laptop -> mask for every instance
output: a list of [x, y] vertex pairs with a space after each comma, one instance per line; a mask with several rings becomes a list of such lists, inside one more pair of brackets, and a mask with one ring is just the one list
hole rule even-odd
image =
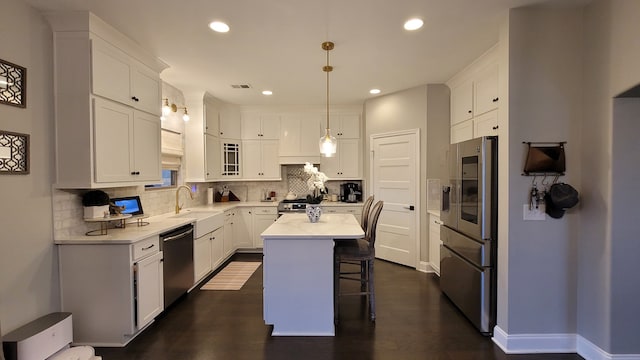
[[120, 207], [124, 207], [124, 210], [120, 213], [125, 214], [131, 214], [133, 219], [138, 218], [145, 217], [139, 196], [131, 196], [127, 197], [113, 198], [110, 199], [113, 204]]

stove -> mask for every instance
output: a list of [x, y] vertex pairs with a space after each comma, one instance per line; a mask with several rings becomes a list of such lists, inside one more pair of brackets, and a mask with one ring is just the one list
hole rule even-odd
[[306, 198], [299, 198], [301, 199], [287, 200], [282, 200], [278, 205], [278, 214], [291, 213], [300, 213], [305, 212], [307, 202]]

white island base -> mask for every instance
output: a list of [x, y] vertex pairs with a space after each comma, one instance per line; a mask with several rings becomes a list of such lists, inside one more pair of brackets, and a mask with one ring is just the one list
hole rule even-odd
[[264, 241], [264, 260], [263, 264], [264, 286], [264, 323], [273, 325], [272, 336], [335, 336], [334, 322], [333, 281], [333, 239], [353, 239], [363, 237], [364, 233], [355, 217], [351, 214], [324, 214], [318, 223], [310, 223], [305, 214], [285, 214], [261, 234]]

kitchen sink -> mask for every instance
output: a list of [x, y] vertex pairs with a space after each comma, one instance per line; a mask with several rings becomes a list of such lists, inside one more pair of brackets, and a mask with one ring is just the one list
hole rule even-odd
[[223, 212], [219, 211], [202, 211], [186, 209], [181, 211], [181, 213], [170, 216], [172, 218], [182, 218], [195, 220], [194, 225], [194, 237], [198, 238], [222, 226], [223, 226], [224, 218]]

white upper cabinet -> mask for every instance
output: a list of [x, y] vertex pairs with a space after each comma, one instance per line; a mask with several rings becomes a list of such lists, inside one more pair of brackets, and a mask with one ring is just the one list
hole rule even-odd
[[320, 170], [326, 174], [330, 180], [350, 180], [361, 179], [361, 174], [360, 143], [360, 139], [338, 139], [337, 152], [333, 157], [321, 157]]
[[159, 74], [100, 38], [96, 36], [91, 38], [92, 60], [93, 93], [153, 114], [159, 116], [161, 111], [161, 82]]
[[237, 105], [227, 104], [223, 104], [220, 109], [219, 134], [220, 138], [235, 139], [241, 139], [241, 118], [240, 109]]
[[451, 124], [452, 126], [472, 118], [473, 116], [473, 82], [469, 80], [456, 86], [451, 89]]
[[84, 189], [142, 185], [160, 182], [161, 125], [159, 118], [161, 111], [161, 82], [159, 74], [167, 65], [91, 13], [83, 12], [58, 12], [46, 14], [53, 30], [53, 54], [55, 119], [56, 183], [57, 188]]
[[498, 94], [498, 64], [491, 64], [481, 71], [474, 82], [474, 101], [475, 107], [474, 116], [478, 116], [487, 112], [498, 108], [499, 97]]
[[312, 114], [286, 114], [281, 117], [280, 130], [280, 145], [279, 152], [281, 164], [298, 164], [306, 162], [316, 163], [320, 163], [320, 156], [318, 142], [322, 135], [321, 122], [322, 115], [310, 113]]
[[485, 136], [498, 135], [498, 110], [494, 110], [482, 114], [476, 117], [473, 122], [474, 127], [473, 132], [474, 137], [480, 137]]
[[[331, 134], [337, 138], [354, 139], [360, 139], [360, 114], [331, 114], [329, 126], [330, 126]], [[326, 129], [326, 123], [323, 124], [323, 129]]]
[[243, 140], [242, 175], [243, 179], [250, 180], [281, 180], [281, 173], [279, 161], [278, 140]]
[[95, 162], [96, 182], [159, 181], [161, 177], [160, 148], [160, 120], [155, 116], [134, 110], [128, 107], [105, 99], [94, 98], [95, 146]]
[[218, 137], [220, 133], [220, 126], [219, 122], [220, 118], [220, 111], [218, 106], [210, 101], [205, 100], [204, 105], [205, 127], [204, 131], [206, 135], [207, 134]]
[[221, 164], [222, 159], [221, 152], [221, 144], [220, 139], [209, 134], [205, 134], [205, 167], [206, 165], [205, 179], [209, 181], [212, 180], [216, 180], [222, 178], [222, 168]]
[[447, 82], [451, 90], [451, 143], [454, 143], [483, 136], [498, 134], [498, 116], [500, 79], [499, 78], [499, 61], [497, 52], [498, 48], [494, 46], [470, 65]]
[[277, 140], [279, 136], [280, 116], [276, 114], [243, 113], [241, 117], [241, 129], [242, 139], [255, 140]]

